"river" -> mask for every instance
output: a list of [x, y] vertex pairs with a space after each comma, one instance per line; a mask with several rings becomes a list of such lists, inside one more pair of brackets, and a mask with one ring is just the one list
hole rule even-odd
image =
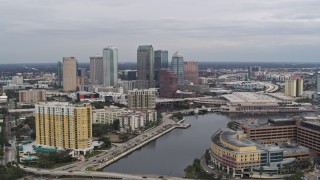
[[229, 121], [234, 120], [238, 120], [252, 118], [256, 118], [261, 121], [265, 121], [269, 118], [284, 118], [289, 116], [291, 114], [257, 115], [241, 115], [237, 114], [229, 115], [217, 113], [212, 113], [198, 116], [185, 116], [185, 122], [190, 123], [191, 127], [187, 129], [176, 129], [161, 137], [155, 141], [152, 142], [135, 152], [105, 168], [104, 171], [113, 172], [137, 174], [152, 174], [183, 177], [185, 168], [192, 163], [195, 158], [200, 158], [210, 146], [210, 136], [220, 128], [226, 128]]

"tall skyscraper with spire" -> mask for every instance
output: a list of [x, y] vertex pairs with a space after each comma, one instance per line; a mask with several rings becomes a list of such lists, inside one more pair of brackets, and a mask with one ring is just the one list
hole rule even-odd
[[174, 53], [172, 57], [171, 68], [172, 72], [178, 77], [178, 84], [183, 84], [184, 82], [184, 59], [182, 53], [181, 55], [178, 51]]
[[137, 78], [138, 88], [141, 89], [153, 88], [155, 86], [154, 77], [154, 51], [152, 45], [141, 45], [138, 47], [137, 54]]
[[104, 48], [103, 51], [103, 83], [105, 87], [111, 86], [116, 87], [118, 86], [118, 50], [116, 47], [110, 46], [111, 47]]

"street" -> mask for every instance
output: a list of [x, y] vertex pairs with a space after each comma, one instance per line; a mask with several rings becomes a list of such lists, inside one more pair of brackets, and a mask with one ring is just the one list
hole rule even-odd
[[143, 143], [149, 139], [150, 138], [159, 134], [175, 125], [175, 122], [169, 118], [172, 114], [167, 114], [163, 116], [163, 123], [160, 125], [148, 130], [137, 136], [129, 140], [128, 141], [117, 146], [113, 146], [112, 148], [107, 151], [103, 153], [87, 159], [87, 160], [72, 164], [58, 168], [55, 169], [57, 170], [78, 171], [85, 171], [88, 167], [96, 165], [95, 166], [103, 167], [107, 164], [102, 164], [108, 162], [106, 161], [114, 160], [114, 158], [138, 145]]

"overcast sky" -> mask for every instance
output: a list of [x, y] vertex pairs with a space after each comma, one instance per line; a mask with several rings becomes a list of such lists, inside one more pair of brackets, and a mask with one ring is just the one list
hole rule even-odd
[[0, 63], [54, 62], [61, 60], [63, 56], [74, 56], [81, 62], [89, 62], [89, 56], [95, 55], [102, 52], [102, 48], [112, 45], [118, 47], [119, 55], [119, 62], [136, 62], [136, 51], [139, 44], [152, 44], [155, 49], [168, 49], [170, 57], [178, 49], [184, 56], [185, 60], [208, 61], [246, 61], [263, 62], [267, 61], [320, 62], [320, 0], [0, 0]]

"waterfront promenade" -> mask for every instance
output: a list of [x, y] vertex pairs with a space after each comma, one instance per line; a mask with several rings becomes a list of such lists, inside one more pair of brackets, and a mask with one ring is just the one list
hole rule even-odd
[[180, 124], [183, 120], [177, 123], [170, 118], [171, 114], [163, 114], [163, 123], [160, 125], [150, 129], [131, 139], [126, 142], [116, 146], [101, 154], [94, 156], [83, 161], [57, 168], [54, 170], [63, 171], [89, 171], [98, 170], [103, 168], [111, 164], [133, 152], [138, 149], [153, 141], [167, 133], [178, 127], [183, 128], [188, 127], [184, 124]]

